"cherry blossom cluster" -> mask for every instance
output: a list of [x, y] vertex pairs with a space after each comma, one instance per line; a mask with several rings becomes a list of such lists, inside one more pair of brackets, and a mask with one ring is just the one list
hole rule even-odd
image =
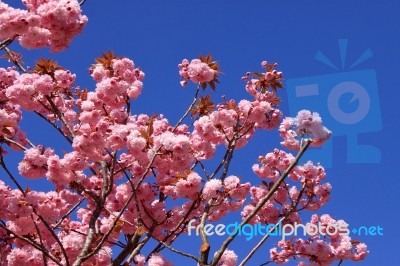
[[[24, 132], [20, 130], [18, 125], [22, 118], [22, 114], [20, 106], [9, 102], [6, 95], [6, 88], [12, 85], [15, 80], [19, 77], [19, 73], [12, 68], [0, 68], [0, 137], [10, 139], [14, 139], [26, 146], [26, 137]], [[16, 149], [20, 149], [12, 144], [10, 144], [10, 147]]]
[[312, 215], [310, 223], [316, 225], [316, 227], [319, 222], [319, 226], [325, 229], [320, 232], [315, 232], [314, 235], [306, 239], [299, 238], [299, 239], [282, 240], [278, 242], [278, 248], [272, 248], [270, 251], [270, 257], [271, 261], [281, 264], [289, 261], [289, 259], [294, 258], [298, 261], [298, 265], [303, 266], [310, 265], [314, 266], [321, 265], [330, 265], [335, 261], [349, 260], [356, 261], [361, 261], [367, 256], [368, 252], [366, 244], [356, 241], [352, 241], [348, 234], [333, 231], [330, 233], [325, 232], [340, 225], [348, 225], [342, 220], [336, 220], [325, 214], [318, 217], [316, 214]]
[[220, 266], [233, 266], [237, 265], [238, 256], [237, 256], [233, 250], [232, 250], [226, 249], [228, 250], [225, 250], [221, 258], [221, 259], [217, 265]]
[[240, 178], [236, 176], [227, 176], [223, 182], [217, 179], [212, 179], [207, 181], [204, 186], [202, 193], [204, 200], [211, 201], [213, 208], [212, 206], [210, 210], [211, 214], [208, 216], [209, 221], [217, 221], [226, 216], [230, 212], [238, 211], [242, 207], [244, 202], [246, 199], [250, 189], [250, 184], [249, 182], [242, 184], [240, 182]]
[[[41, 114], [44, 118], [56, 122], [60, 122], [56, 125], [66, 134], [71, 134], [72, 132], [68, 130], [68, 127], [73, 127], [77, 121], [77, 100], [71, 97], [73, 92], [72, 90], [75, 80], [76, 75], [71, 73], [69, 70], [65, 70], [58, 66], [52, 61], [41, 60], [32, 72], [20, 74], [13, 69], [6, 69], [0, 68], [0, 72], [3, 78], [2, 85], [0, 88], [3, 99], [2, 104], [2, 111], [8, 110], [7, 115], [2, 119], [9, 119], [13, 117], [14, 121], [5, 122], [3, 133], [6, 133], [7, 138], [16, 140], [23, 146], [27, 145], [26, 137], [23, 131], [19, 130], [18, 123], [21, 119], [20, 115], [21, 109], [28, 111], [33, 111]], [[65, 123], [61, 123], [61, 119], [60, 114], [63, 114], [63, 118]], [[59, 112], [58, 114], [53, 110], [54, 106]], [[55, 68], [46, 69], [51, 66]]]
[[81, 33], [88, 20], [86, 16], [82, 15], [80, 6], [78, 0], [48, 0], [44, 1], [30, 0], [22, 0], [23, 4], [26, 6], [27, 10], [23, 10], [18, 8], [14, 8], [0, 1], [0, 39], [18, 39], [22, 46], [29, 49], [33, 48], [50, 47], [53, 52], [57, 52], [65, 49], [69, 46], [74, 36]]
[[278, 88], [283, 88], [282, 82], [283, 80], [283, 73], [275, 69], [278, 65], [277, 63], [270, 64], [266, 61], [262, 61], [260, 66], [266, 69], [262, 72], [247, 72], [245, 76], [242, 77], [242, 80], [247, 81], [246, 87], [246, 91], [255, 97], [259, 93], [264, 94], [267, 92], [272, 92], [276, 93]]
[[178, 65], [179, 69], [179, 73], [182, 79], [181, 84], [182, 86], [186, 86], [188, 81], [190, 80], [195, 83], [205, 83], [209, 82], [213, 80], [216, 73], [216, 71], [212, 69], [209, 65], [199, 59], [194, 59], [189, 62], [189, 60], [185, 59], [183, 59], [181, 64]]
[[[160, 254], [155, 253], [150, 257], [148, 261], [148, 265], [157, 266], [173, 266], [173, 264], [166, 259]], [[141, 255], [136, 255], [134, 261], [135, 261], [135, 265], [140, 266], [144, 266], [146, 262], [146, 257], [140, 254]]]
[[[37, 232], [40, 232], [41, 238], [54, 254], [60, 253], [60, 247], [46, 227], [50, 224], [53, 224], [62, 217], [67, 214], [71, 207], [77, 203], [79, 199], [78, 195], [68, 190], [44, 192], [28, 191], [22, 192], [16, 189], [12, 189], [0, 180], [0, 220], [6, 221], [7, 229], [12, 231], [14, 235], [30, 235], [33, 240], [37, 238]], [[4, 229], [0, 229], [0, 243], [2, 258], [6, 258], [7, 265], [20, 265], [24, 263], [31, 265], [44, 265], [42, 252], [38, 250], [28, 242], [18, 239], [14, 239]], [[79, 254], [84, 237], [82, 233], [83, 228], [76, 222], [68, 222], [69, 219], [62, 222], [62, 230], [57, 234], [69, 258], [73, 259]], [[109, 265], [111, 250], [105, 247], [93, 258], [90, 261], [99, 265]], [[13, 243], [14, 247], [10, 249], [9, 243]], [[65, 260], [60, 263], [65, 265]], [[57, 265], [55, 264], [50, 262], [49, 265]]]
[[[290, 178], [301, 183], [304, 191], [303, 194], [308, 196], [305, 198], [300, 198], [300, 205], [306, 209], [314, 211], [320, 209], [324, 205], [330, 200], [330, 192], [332, 188], [331, 183], [325, 183], [321, 184], [321, 181], [325, 178], [326, 174], [325, 169], [320, 165], [314, 165], [314, 163], [310, 161], [302, 165], [297, 165], [289, 175]], [[290, 195], [293, 199], [298, 198], [301, 192], [295, 187], [292, 187], [289, 191]]]
[[300, 148], [301, 140], [304, 139], [311, 139], [312, 141], [311, 145], [317, 147], [321, 146], [325, 142], [328, 140], [332, 133], [327, 128], [322, 125], [322, 120], [318, 113], [314, 112], [313, 113], [307, 110], [303, 110], [298, 112], [297, 116], [293, 118], [288, 117], [284, 119], [279, 129], [279, 132], [284, 141], [280, 143], [285, 147], [290, 149], [297, 150]]
[[281, 116], [281, 111], [275, 107], [271, 106], [270, 102], [255, 100], [256, 101], [241, 100], [237, 106], [234, 100], [231, 100], [225, 103], [217, 105], [217, 110], [214, 111], [206, 115], [201, 116], [194, 123], [195, 130], [194, 134], [198, 134], [202, 138], [214, 145], [219, 145], [223, 143], [226, 145], [234, 140], [236, 147], [243, 147], [251, 138], [254, 134], [256, 129], [265, 129], [270, 130], [275, 128], [279, 125]]
[[[265, 129], [270, 130], [275, 128], [280, 122], [282, 115], [281, 111], [275, 107], [272, 106], [270, 101], [268, 101], [267, 97], [258, 97], [260, 98], [253, 101], [243, 100], [239, 101], [238, 107], [243, 114], [248, 114], [247, 121], [250, 123], [254, 123], [254, 127], [258, 129]], [[263, 100], [259, 99], [263, 98]]]
[[[297, 211], [304, 209], [314, 211], [319, 209], [329, 201], [332, 187], [329, 183], [321, 183], [326, 175], [325, 169], [320, 165], [315, 165], [310, 161], [304, 164], [296, 166], [288, 175], [293, 184], [291, 187], [289, 182], [281, 184], [279, 188], [271, 197], [256, 216], [252, 219], [252, 223], [262, 222], [263, 223], [276, 223], [279, 217], [289, 213], [289, 215], [283, 223], [292, 223], [301, 221]], [[250, 191], [252, 202], [245, 206], [242, 212], [243, 218], [246, 218], [252, 211], [257, 203], [268, 194], [272, 186], [292, 163], [294, 159], [294, 156], [281, 150], [275, 149], [275, 151], [259, 157], [259, 164], [253, 165], [253, 172], [262, 179], [271, 180], [268, 182], [263, 180], [262, 184], [258, 186], [251, 186]]]

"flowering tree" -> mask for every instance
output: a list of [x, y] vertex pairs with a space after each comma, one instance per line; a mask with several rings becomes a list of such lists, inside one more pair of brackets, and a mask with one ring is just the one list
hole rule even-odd
[[[218, 64], [208, 55], [190, 61], [185, 59], [178, 65], [183, 87], [193, 83], [195, 94], [193, 101], [176, 124], [172, 124], [162, 115], [132, 114], [131, 101], [136, 100], [142, 91], [144, 74], [129, 58], [115, 56], [113, 52], [104, 53], [90, 68], [90, 74], [96, 82], [96, 87], [92, 92], [75, 86], [76, 75], [49, 59], [39, 59], [34, 67], [26, 70], [21, 61], [21, 55], [10, 50], [9, 45], [15, 41], [25, 48], [49, 47], [54, 53], [66, 49], [74, 36], [81, 32], [87, 21], [81, 10], [82, 3], [72, 0], [22, 0], [28, 10], [16, 9], [0, 1], [0, 48], [13, 66], [0, 69], [0, 163], [3, 170], [0, 181], [0, 265], [158, 265], [172, 265], [167, 259], [170, 251], [190, 258], [197, 265], [244, 265], [277, 228], [273, 226], [245, 257], [239, 259], [233, 250], [228, 249], [238, 232], [227, 237], [221, 246], [216, 246], [208, 240], [206, 226], [232, 213], [241, 211], [240, 226], [263, 224], [297, 225], [303, 221], [299, 213], [306, 210], [315, 211], [329, 201], [331, 185], [324, 181], [325, 171], [323, 167], [310, 161], [299, 165], [300, 158], [310, 146], [320, 147], [331, 135], [318, 114], [302, 109], [295, 118], [283, 118], [279, 105], [278, 90], [282, 88], [283, 77], [276, 64], [261, 63], [262, 72], [248, 72], [243, 78], [249, 97], [238, 102], [230, 99], [216, 105], [206, 92], [209, 88], [215, 91], [220, 71]], [[270, 252], [267, 262], [284, 263], [294, 258], [300, 265], [327, 265], [345, 260], [360, 261], [367, 255], [366, 245], [352, 239], [336, 228], [346, 228], [344, 220], [335, 220], [328, 215], [318, 216], [314, 214], [308, 224], [313, 233], [302, 238], [282, 239]], [[277, 149], [259, 158], [252, 170], [262, 180], [249, 183], [229, 171], [234, 152], [245, 147], [257, 130], [275, 130], [279, 131], [283, 147], [296, 151], [296, 155]], [[57, 154], [54, 149], [29, 141], [29, 134], [20, 127], [22, 115], [31, 111], [51, 125], [71, 147], [63, 154]], [[198, 227], [202, 243], [198, 255], [174, 248], [174, 242], [188, 233], [188, 227], [194, 224]], [[41, 180], [53, 185], [53, 191], [36, 191], [22, 187], [24, 178]], [[18, 170], [7, 168], [7, 157], [15, 153], [23, 153], [23, 159], [18, 166]], [[205, 160], [216, 160], [215, 169], [206, 169]], [[224, 151], [222, 159], [216, 156], [217, 148]], [[151, 245], [150, 251], [146, 253], [144, 247]]]

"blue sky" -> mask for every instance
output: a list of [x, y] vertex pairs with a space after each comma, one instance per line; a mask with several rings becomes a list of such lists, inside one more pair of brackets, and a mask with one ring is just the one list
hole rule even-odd
[[[327, 180], [333, 185], [331, 201], [317, 213], [331, 213], [334, 218], [347, 220], [351, 227], [379, 225], [384, 228], [384, 236], [367, 236], [358, 238], [369, 246], [370, 254], [366, 260], [358, 265], [393, 265], [393, 256], [398, 250], [396, 241], [400, 236], [395, 217], [399, 210], [398, 199], [399, 175], [395, 169], [399, 162], [399, 125], [397, 121], [400, 114], [398, 104], [400, 77], [400, 53], [398, 49], [400, 42], [400, 4], [395, 1], [383, 0], [379, 1], [245, 1], [97, 1], [88, 0], [83, 7], [84, 13], [90, 18], [83, 35], [76, 37], [69, 50], [57, 54], [48, 54], [47, 50], [23, 51], [24, 61], [30, 65], [41, 56], [51, 56], [66, 68], [77, 74], [77, 85], [94, 89], [94, 84], [88, 73], [88, 68], [102, 52], [111, 49], [118, 55], [131, 58], [146, 74], [143, 94], [133, 104], [133, 113], [162, 113], [174, 124], [191, 101], [194, 93], [194, 87], [180, 88], [177, 64], [184, 58], [196, 58], [200, 54], [212, 53], [223, 71], [217, 91], [212, 94], [215, 100], [222, 95], [236, 99], [249, 98], [240, 79], [246, 71], [261, 71], [260, 64], [262, 60], [279, 63], [279, 70], [283, 71], [287, 87], [281, 92], [282, 102], [281, 108], [286, 115], [304, 108], [321, 112], [322, 118], [334, 129], [331, 147], [313, 156], [329, 164]], [[280, 140], [275, 133], [259, 132], [247, 147], [235, 154], [231, 173], [239, 175], [255, 184], [260, 183], [251, 170], [251, 166], [257, 159], [279, 145]], [[33, 117], [27, 116], [23, 122], [27, 132], [32, 128], [35, 143], [52, 144], [57, 138]], [[359, 83], [364, 96], [345, 93], [334, 103], [330, 95], [331, 91], [344, 82]], [[341, 123], [331, 109], [341, 110], [351, 118], [367, 100], [368, 111], [358, 122]], [[312, 84], [319, 87], [320, 94], [309, 98], [298, 98], [295, 94], [296, 87]], [[267, 260], [269, 247], [276, 241], [272, 239], [248, 265], [258, 265]], [[197, 253], [200, 241], [187, 238], [177, 243], [177, 247], [186, 247], [195, 242], [190, 251]], [[251, 244], [242, 239], [235, 245], [239, 250], [240, 259], [251, 248]], [[315, 58], [318, 50], [338, 68], [333, 68]], [[173, 256], [174, 263], [180, 265], [189, 261]], [[364, 53], [366, 60], [351, 68]], [[355, 145], [355, 141], [370, 148]], [[354, 265], [350, 261], [341, 265]], [[19, 50], [15, 43], [12, 48]], [[338, 44], [342, 44], [342, 54]], [[0, 62], [3, 67], [6, 60]]]

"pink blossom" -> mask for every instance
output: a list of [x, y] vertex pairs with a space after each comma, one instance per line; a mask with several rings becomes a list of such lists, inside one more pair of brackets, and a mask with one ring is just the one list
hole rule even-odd
[[225, 250], [220, 260], [217, 265], [220, 266], [235, 266], [237, 262], [238, 257], [235, 253], [234, 251], [228, 249], [226, 250]]
[[232, 138], [233, 133], [234, 131], [233, 127], [237, 124], [238, 116], [235, 110], [225, 108], [221, 106], [218, 110], [211, 113], [210, 115], [202, 116], [197, 120], [195, 121], [194, 126], [198, 134], [207, 141], [209, 141], [213, 144], [218, 145], [224, 142], [228, 138]]
[[135, 265], [139, 266], [143, 266], [145, 265], [146, 257], [144, 255], [140, 254], [139, 254], [134, 257]]
[[[212, 81], [214, 79], [215, 71], [208, 66], [208, 64], [204, 63], [199, 59], [194, 59], [190, 62], [186, 59], [184, 59], [180, 65], [179, 63], [179, 73], [184, 81], [190, 80], [195, 83], [204, 83]], [[181, 84], [184, 86], [186, 83]]]
[[249, 122], [253, 122], [256, 128], [263, 128], [269, 130], [275, 128], [279, 124], [282, 114], [278, 109], [272, 107], [268, 101], [261, 101], [257, 100], [252, 102], [245, 100], [241, 100], [238, 105], [239, 109], [243, 112], [244, 119], [248, 119]]
[[49, 148], [45, 148], [40, 145], [35, 148], [31, 148], [25, 151], [25, 155], [23, 159], [18, 166], [18, 169], [21, 175], [25, 176], [25, 177], [34, 179], [45, 176], [47, 169], [47, 161], [50, 156], [54, 155], [54, 151]]
[[256, 164], [252, 166], [253, 172], [262, 178], [267, 178], [272, 180], [276, 180], [280, 177], [281, 173], [287, 169], [294, 159], [293, 155], [277, 149], [274, 150], [274, 152], [267, 153], [264, 157], [260, 156], [259, 158], [260, 164]]
[[248, 182], [244, 184], [241, 184], [240, 181], [239, 177], [235, 176], [229, 176], [224, 179], [224, 185], [226, 192], [227, 190], [230, 196], [235, 198], [238, 200], [244, 200], [246, 197], [250, 189], [250, 183]]
[[[13, 138], [15, 137], [19, 140], [21, 140], [20, 143], [26, 143], [26, 139], [24, 142], [24, 133], [20, 131], [18, 124], [22, 119], [22, 113], [19, 106], [12, 104], [9, 102], [0, 103], [0, 128], [2, 129], [0, 132], [0, 136], [3, 135], [9, 138]], [[10, 148], [16, 148], [11, 143]]]
[[213, 157], [216, 151], [216, 149], [215, 145], [209, 142], [204, 140], [198, 133], [196, 130], [190, 136], [191, 145], [194, 150], [194, 156], [197, 160], [201, 160], [208, 159]]
[[106, 141], [106, 148], [110, 150], [120, 150], [126, 147], [127, 141], [127, 137], [129, 133], [129, 128], [124, 125], [117, 124], [109, 127], [108, 131], [112, 131], [107, 134]]
[[208, 181], [207, 181], [203, 189], [203, 196], [205, 200], [209, 200], [217, 197], [218, 195], [219, 190], [222, 188], [222, 184], [221, 180], [217, 179], [212, 179]]
[[17, 266], [24, 265], [40, 266], [43, 265], [43, 259], [42, 252], [41, 252], [30, 245], [24, 245], [23, 247], [19, 248], [15, 248], [11, 250], [6, 259], [8, 263], [7, 265]]
[[353, 255], [351, 259], [354, 261], [359, 261], [364, 260], [367, 255], [368, 255], [369, 251], [368, 252], [367, 247], [364, 243], [360, 243], [356, 245], [355, 253]]
[[12, 85], [15, 80], [19, 77], [19, 73], [15, 70], [15, 68], [10, 67], [6, 69], [4, 68], [0, 68], [0, 92], [1, 98], [0, 98], [3, 102], [4, 98], [4, 91], [7, 87]]
[[195, 172], [191, 172], [187, 177], [186, 179], [183, 178], [179, 180], [176, 184], [176, 195], [179, 197], [194, 199], [198, 196], [198, 194], [200, 191], [200, 185], [202, 180], [200, 176], [196, 173]]
[[329, 139], [332, 133], [326, 128], [322, 124], [322, 120], [317, 112], [312, 113], [307, 110], [302, 110], [297, 114], [296, 118], [290, 118], [288, 117], [284, 119], [279, 129], [280, 134], [284, 141], [280, 143], [287, 148], [296, 150], [300, 148], [300, 139], [311, 139], [312, 141], [311, 146], [319, 147], [320, 146]]
[[5, 39], [19, 36], [20, 43], [27, 48], [39, 48], [49, 46], [51, 50], [56, 52], [67, 48], [74, 36], [80, 33], [87, 22], [87, 17], [82, 15], [80, 6], [77, 0], [70, 1], [66, 0], [37, 1], [25, 0], [22, 2], [27, 6], [28, 10], [15, 9], [1, 2], [0, 8], [1, 12], [0, 19], [0, 38]]
[[73, 85], [75, 81], [76, 75], [67, 70], [55, 70], [54, 75], [54, 77], [57, 83], [57, 87], [58, 86], [65, 89], [65, 88], [69, 88]]
[[[27, 110], [39, 110], [41, 107], [37, 100], [35, 97], [36, 90], [35, 81], [40, 78], [38, 74], [23, 74], [15, 81], [14, 81], [13, 85], [7, 88], [5, 92], [7, 97], [12, 103], [20, 105], [23, 108]], [[40, 85], [40, 83], [36, 83], [36, 85]]]
[[0, 38], [3, 39], [12, 38], [15, 36], [24, 34], [28, 31], [29, 27], [34, 27], [38, 24], [39, 20], [39, 16], [35, 14], [30, 13], [25, 10], [15, 9], [2, 2], [0, 4]]
[[149, 258], [148, 262], [148, 266], [173, 266], [173, 264], [166, 260], [161, 254], [155, 253]]
[[[297, 239], [293, 238], [285, 241], [281, 240], [276, 245], [281, 249], [275, 248], [270, 249], [271, 260], [277, 263], [285, 263], [293, 256], [300, 264], [298, 265], [308, 265], [300, 260], [310, 261], [311, 258], [313, 262], [313, 265], [330, 265], [335, 261], [350, 260], [350, 259], [354, 261], [363, 260], [368, 253], [365, 243], [359, 243], [353, 246], [351, 238], [347, 235], [340, 234], [332, 235], [325, 232], [320, 232], [324, 235], [317, 234], [305, 239]], [[311, 219], [311, 223], [315, 224], [319, 223], [323, 226], [332, 225], [347, 224], [342, 220], [335, 220], [328, 215], [323, 215], [319, 217], [314, 214]]]
[[103, 65], [99, 64], [95, 64], [90, 70], [91, 70], [91, 75], [96, 82], [100, 82], [102, 80], [111, 76], [111, 75], [110, 71], [104, 68]]
[[19, 39], [21, 46], [32, 49], [36, 49], [44, 47], [50, 46], [49, 41], [50, 37], [51, 39], [51, 34], [52, 34], [50, 30], [40, 27], [30, 27], [27, 32], [27, 34], [22, 35]]

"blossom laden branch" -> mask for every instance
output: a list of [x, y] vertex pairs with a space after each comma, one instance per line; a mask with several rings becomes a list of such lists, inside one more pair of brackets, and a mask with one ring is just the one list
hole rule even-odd
[[[295, 158], [290, 165], [281, 176], [274, 184], [266, 196], [263, 197], [260, 201], [255, 207], [253, 211], [241, 222], [240, 226], [247, 224], [259, 211], [264, 205], [264, 204], [268, 202], [272, 196], [278, 189], [283, 182], [292, 170], [298, 163], [298, 162], [310, 145], [312, 141], [307, 139], [305, 144], [300, 150]], [[224, 252], [232, 241], [234, 240], [237, 234], [236, 233], [226, 239], [221, 246], [214, 256], [213, 260], [210, 265], [215, 266], [221, 258]]]

